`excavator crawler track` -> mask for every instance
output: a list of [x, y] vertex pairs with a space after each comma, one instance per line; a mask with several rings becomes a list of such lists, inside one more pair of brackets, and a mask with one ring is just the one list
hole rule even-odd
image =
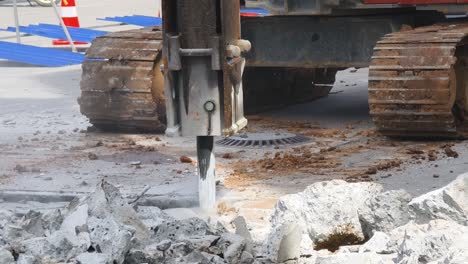
[[162, 39], [162, 33], [159, 27], [146, 28], [112, 33], [95, 39], [86, 54], [87, 60], [82, 65], [81, 96], [78, 100], [81, 111], [95, 127], [108, 131], [123, 131], [162, 132], [165, 128], [165, 109], [163, 91], [163, 76], [159, 67], [161, 59]]
[[462, 137], [466, 135], [466, 122], [465, 117], [468, 112], [467, 98], [468, 94], [468, 23], [458, 23], [454, 24], [439, 24], [386, 35], [375, 47], [369, 71], [369, 99], [370, 113], [378, 131], [388, 136], [413, 137], [439, 137], [443, 138]]

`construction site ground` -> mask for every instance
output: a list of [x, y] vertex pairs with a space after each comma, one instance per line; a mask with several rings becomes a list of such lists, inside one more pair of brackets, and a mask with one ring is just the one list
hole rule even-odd
[[[79, 95], [80, 65], [57, 69], [22, 67], [2, 67], [3, 84], [0, 89], [0, 169], [0, 198], [4, 200], [4, 206], [22, 210], [46, 208], [62, 206], [74, 196], [93, 191], [99, 180], [105, 179], [121, 188], [128, 195], [137, 195], [148, 186], [152, 188], [146, 193], [150, 204], [165, 208], [197, 206], [197, 184], [195, 143], [194, 138], [170, 138], [163, 135], [104, 133], [93, 130], [85, 117], [81, 115], [76, 100]], [[349, 70], [339, 73], [337, 82], [329, 96], [315, 101], [249, 117], [250, 122], [245, 132], [292, 132], [310, 137], [311, 141], [303, 145], [284, 147], [256, 148], [240, 148], [216, 147], [218, 185], [219, 213], [228, 215], [238, 213], [261, 225], [265, 221], [277, 198], [285, 194], [298, 192], [314, 182], [333, 179], [345, 179], [349, 181], [374, 181], [382, 183], [387, 189], [405, 189], [414, 194], [420, 194], [445, 185], [468, 169], [466, 141], [415, 141], [386, 138], [375, 132], [367, 113], [366, 68], [356, 72]]]
[[[147, 203], [165, 208], [192, 207], [197, 205], [197, 187], [195, 138], [170, 138], [163, 135], [145, 134], [102, 133], [93, 129], [85, 117], [80, 114], [78, 103], [81, 66], [57, 68], [43, 68], [0, 61], [1, 80], [0, 91], [0, 200], [5, 208], [20, 210], [47, 208], [64, 206], [72, 197], [93, 191], [98, 182], [105, 179], [119, 187], [126, 195], [136, 196], [149, 186]], [[405, 189], [415, 195], [446, 185], [458, 175], [468, 170], [468, 150], [466, 141], [390, 139], [379, 135], [374, 129], [368, 113], [367, 98], [367, 69], [349, 69], [338, 74], [336, 83], [329, 96], [318, 100], [248, 117], [250, 125], [242, 132], [287, 132], [304, 135], [312, 139], [308, 143], [296, 146], [261, 148], [233, 148], [217, 146], [218, 214], [227, 216], [237, 214], [245, 216], [251, 223], [261, 225], [265, 222], [278, 197], [285, 194], [298, 192], [314, 182], [333, 179], [344, 179], [348, 181], [375, 181], [383, 184], [386, 189]], [[152, 1], [133, 2], [118, 6], [114, 12], [98, 13], [95, 6], [106, 3], [82, 0], [78, 12], [84, 16], [83, 24], [90, 27], [100, 24], [91, 18], [108, 16], [127, 15], [126, 8], [133, 8], [135, 14], [150, 15]], [[0, 8], [0, 26], [13, 25], [3, 17], [10, 17], [11, 8]], [[29, 15], [24, 23], [51, 22]], [[46, 40], [28, 37], [25, 42], [40, 44]], [[37, 12], [46, 10], [24, 6], [22, 11]], [[112, 31], [128, 29], [129, 25], [109, 27]], [[53, 20], [52, 13], [39, 15], [45, 19]], [[11, 37], [11, 34], [2, 33], [1, 37]], [[9, 1], [3, 1], [1, 5], [8, 6]]]

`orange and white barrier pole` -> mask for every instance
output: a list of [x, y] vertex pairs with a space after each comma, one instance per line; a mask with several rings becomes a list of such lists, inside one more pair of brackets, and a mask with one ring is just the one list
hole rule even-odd
[[75, 0], [62, 0], [61, 3], [61, 16], [66, 26], [71, 27], [80, 27], [78, 16], [76, 8]]
[[156, 8], [157, 6], [156, 13], [156, 17], [161, 18], [162, 14], [162, 1], [160, 0], [156, 0]]
[[[76, 7], [75, 0], [62, 0], [61, 3], [61, 7], [60, 11], [61, 17], [63, 22], [66, 27], [75, 27], [79, 28], [80, 26], [79, 20]], [[70, 42], [65, 40], [54, 40], [52, 45], [70, 45]], [[74, 44], [86, 44], [88, 43], [82, 42], [74, 42]]]

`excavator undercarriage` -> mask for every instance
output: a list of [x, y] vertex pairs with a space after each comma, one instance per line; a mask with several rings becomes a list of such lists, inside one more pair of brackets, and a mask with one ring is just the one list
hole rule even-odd
[[[242, 21], [243, 38], [251, 40], [253, 49], [247, 56], [247, 66], [244, 73], [244, 104], [247, 114], [314, 99], [328, 94], [334, 82], [336, 71], [350, 67], [369, 67], [369, 98], [370, 114], [378, 131], [389, 136], [434, 137], [459, 137], [465, 133], [465, 117], [468, 113], [468, 41], [468, 24], [465, 19], [448, 20], [440, 13], [432, 11], [391, 10], [387, 13], [380, 11], [374, 15], [368, 14], [328, 16], [283, 16], [263, 18], [248, 18]], [[161, 55], [163, 35], [159, 26], [114, 33], [95, 39], [86, 55], [88, 59], [83, 65], [82, 94], [79, 100], [82, 113], [88, 117], [93, 125], [104, 130], [126, 130], [148, 132], [163, 132], [166, 124], [163, 76], [160, 67], [163, 60]]]

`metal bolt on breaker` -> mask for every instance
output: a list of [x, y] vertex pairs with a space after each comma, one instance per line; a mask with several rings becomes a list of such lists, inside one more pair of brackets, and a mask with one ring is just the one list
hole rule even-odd
[[163, 27], [164, 35], [163, 55], [164, 59], [165, 91], [167, 118], [167, 135], [197, 136], [197, 149], [199, 172], [199, 185], [200, 207], [206, 209], [212, 209], [215, 205], [215, 182], [213, 145], [213, 136], [227, 136], [235, 133], [247, 125], [247, 121], [244, 116], [243, 107], [242, 76], [245, 65], [245, 60], [242, 56], [243, 52], [250, 50], [250, 42], [240, 39], [240, 4], [238, 0], [163, 0], [162, 4], [164, 21]]

